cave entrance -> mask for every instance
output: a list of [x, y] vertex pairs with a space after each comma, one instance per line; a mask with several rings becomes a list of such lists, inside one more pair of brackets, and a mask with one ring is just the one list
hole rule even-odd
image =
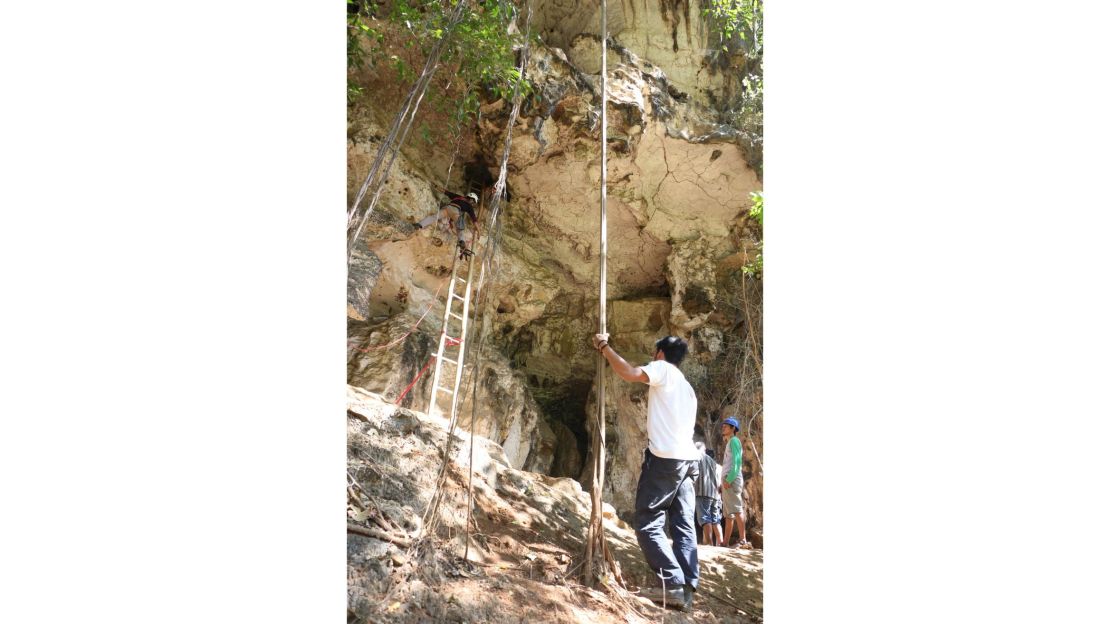
[[[490, 189], [495, 185], [496, 179], [492, 171], [499, 170], [499, 166], [491, 167], [480, 153], [475, 159], [463, 164], [463, 183], [466, 188], [458, 190], [464, 192], [472, 191], [480, 194]], [[511, 201], [509, 185], [506, 183], [504, 198], [506, 202]]]
[[574, 378], [559, 381], [529, 376], [528, 385], [531, 392], [545, 418], [557, 428], [558, 423], [565, 426], [572, 436], [558, 435], [550, 476], [557, 477], [568, 477], [577, 480], [580, 476], [584, 465], [589, 439], [585, 424], [585, 415], [586, 405], [593, 382], [592, 377], [578, 379]]

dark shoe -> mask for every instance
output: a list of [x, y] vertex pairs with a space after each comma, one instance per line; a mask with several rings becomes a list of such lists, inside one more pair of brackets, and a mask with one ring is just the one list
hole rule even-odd
[[457, 242], [457, 247], [459, 250], [459, 259], [465, 259], [473, 255], [473, 252], [466, 248], [465, 244], [462, 240]]
[[[660, 587], [651, 587], [641, 589], [638, 595], [642, 597], [664, 605], [684, 611], [689, 611], [692, 603], [692, 591], [685, 587], [669, 588], [665, 590]], [[689, 590], [689, 597], [686, 595]]]

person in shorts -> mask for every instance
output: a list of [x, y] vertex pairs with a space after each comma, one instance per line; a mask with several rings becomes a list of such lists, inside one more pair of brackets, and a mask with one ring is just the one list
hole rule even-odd
[[738, 528], [739, 538], [735, 548], [752, 548], [746, 537], [746, 519], [742, 502], [743, 478], [741, 473], [742, 459], [742, 447], [738, 436], [739, 424], [735, 418], [729, 417], [724, 420], [721, 426], [721, 434], [725, 444], [724, 460], [722, 467], [726, 472], [721, 484], [723, 513], [725, 517], [724, 540], [723, 546], [727, 546], [732, 534], [734, 525]]
[[706, 450], [703, 442], [699, 441], [694, 444], [702, 455], [699, 461], [699, 476], [695, 485], [696, 499], [696, 514], [699, 522], [702, 526], [702, 543], [709, 545], [718, 545], [722, 544], [720, 479], [721, 475], [721, 468], [713, 459], [711, 450]]

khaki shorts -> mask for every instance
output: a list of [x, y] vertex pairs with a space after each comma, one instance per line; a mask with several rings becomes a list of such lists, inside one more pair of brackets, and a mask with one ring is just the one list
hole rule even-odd
[[722, 487], [722, 513], [726, 516], [743, 512], [743, 505], [741, 493], [743, 486], [743, 482], [742, 478], [739, 478], [727, 488]]

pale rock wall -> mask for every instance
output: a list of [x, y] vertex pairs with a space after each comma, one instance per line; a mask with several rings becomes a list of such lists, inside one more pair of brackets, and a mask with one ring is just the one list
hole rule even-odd
[[[487, 289], [492, 304], [479, 383], [483, 384], [475, 430], [503, 445], [512, 466], [588, 480], [586, 441], [593, 425], [596, 356], [587, 342], [597, 327], [599, 152], [597, 38], [561, 36], [582, 31], [582, 23], [596, 19], [596, 3], [579, 0], [538, 2], [537, 17], [546, 45], [535, 45], [526, 70], [536, 89], [514, 128], [500, 250]], [[720, 290], [714, 270], [745, 257], [741, 231], [750, 205], [749, 193], [762, 187], [735, 140], [735, 131], [717, 124], [718, 113], [707, 106], [706, 89], [723, 88], [721, 81], [699, 65], [706, 45], [697, 2], [611, 0], [610, 29], [617, 44], [609, 59], [608, 279], [609, 325], [615, 347], [633, 363], [645, 363], [657, 338], [673, 333], [691, 341], [691, 353], [681, 367], [697, 390], [707, 383], [706, 367], [737, 323], [713, 304]], [[385, 191], [358, 244], [349, 279], [348, 309], [354, 346], [382, 344], [403, 334], [427, 307], [450, 271], [453, 242], [450, 232], [415, 232], [409, 223], [435, 211], [439, 200], [432, 185], [442, 184], [451, 150], [446, 133], [431, 147], [412, 140], [398, 158]], [[605, 498], [624, 514], [631, 511], [646, 434], [646, 387], [610, 377], [607, 387], [609, 462]], [[394, 399], [434, 351], [446, 293], [442, 292], [418, 331], [389, 353], [352, 351], [349, 382]], [[460, 183], [464, 160], [478, 157], [495, 177], [509, 109], [505, 101], [486, 104], [483, 117], [454, 169], [453, 183]], [[349, 147], [348, 196], [353, 201], [383, 133], [374, 115], [356, 117]], [[409, 405], [423, 411], [427, 403], [430, 372], [415, 386]], [[469, 392], [463, 401], [461, 426], [469, 428]], [[396, 89], [392, 76], [382, 76], [380, 88]]]
[[[626, 382], [617, 377], [608, 366], [606, 372], [606, 479], [604, 495], [626, 519], [634, 508], [636, 484], [647, 438], [646, 420], [648, 385]], [[647, 298], [639, 300], [612, 302], [609, 311], [609, 326], [613, 348], [633, 365], [645, 364], [652, 358], [655, 341], [669, 333], [667, 320], [670, 313], [671, 301], [665, 298]], [[593, 437], [597, 405], [596, 386], [592, 386], [585, 411], [587, 429]], [[592, 473], [592, 453], [588, 451], [580, 482], [589, 485]]]
[[[609, 297], [617, 299], [665, 290], [663, 271], [672, 241], [726, 238], [750, 206], [749, 192], [761, 188], [755, 172], [748, 167], [739, 146], [716, 136], [711, 111], [675, 102], [666, 91], [665, 80], [651, 77], [632, 54], [613, 68], [610, 80], [608, 226]], [[598, 219], [600, 156], [597, 146], [597, 79], [584, 76], [561, 53], [537, 49], [529, 66], [543, 102], [522, 115], [515, 131], [509, 163], [515, 204], [507, 213], [506, 246], [560, 281], [588, 292], [598, 283]], [[491, 120], [485, 126], [489, 148], [499, 143], [502, 134]]]
[[[708, 238], [675, 242], [665, 263], [665, 272], [670, 292], [670, 298], [612, 302], [611, 309], [611, 345], [631, 364], [640, 365], [652, 358], [655, 340], [666, 335], [677, 335], [688, 341], [689, 351], [680, 368], [699, 397], [696, 439], [706, 440], [710, 449], [715, 447], [718, 425], [711, 418], [703, 399], [710, 384], [722, 382], [709, 378], [708, 367], [712, 360], [721, 355], [727, 332], [736, 331], [734, 322], [722, 315], [718, 305], [719, 286], [718, 272], [722, 264], [734, 262], [737, 255], [725, 238]], [[625, 382], [607, 370], [606, 389], [607, 454], [605, 496], [626, 519], [634, 511], [635, 489], [647, 440], [646, 424], [648, 387], [644, 384]], [[587, 430], [593, 435], [597, 400], [597, 384], [592, 382], [586, 412]], [[761, 500], [762, 478], [747, 485], [751, 501]], [[580, 478], [583, 484], [590, 483], [592, 459], [589, 453]], [[745, 460], [749, 474], [755, 465], [750, 452]], [[761, 507], [752, 509], [761, 515]]]
[[[713, 72], [706, 56], [718, 48], [702, 17], [703, 2], [697, 0], [609, 0], [608, 5], [607, 27], [611, 38], [624, 47], [634, 50], [650, 64], [662, 70], [677, 89], [702, 103], [707, 103], [710, 90], [720, 95], [729, 86], [727, 73]], [[547, 45], [563, 49], [572, 62], [584, 72], [595, 73], [600, 72], [600, 4], [595, 0], [540, 0], [536, 5], [534, 20], [537, 28]], [[611, 56], [607, 62], [613, 68], [614, 60]]]
[[[433, 192], [427, 174], [412, 166], [409, 159], [402, 156], [396, 159], [373, 212], [369, 216], [353, 252], [348, 276], [347, 317], [358, 320], [384, 319], [403, 310], [395, 300], [403, 284], [411, 293], [432, 286], [431, 280], [418, 280], [414, 287], [406, 283], [408, 278], [398, 274], [414, 262], [411, 251], [403, 262], [383, 262], [381, 254], [383, 250], [393, 253], [387, 244], [409, 235], [413, 231], [409, 221], [417, 221], [436, 209], [439, 198]], [[348, 147], [348, 207], [354, 202], [370, 168], [377, 150], [378, 143], [351, 141]], [[372, 122], [366, 119], [367, 131], [360, 134], [380, 136], [381, 130]], [[373, 196], [373, 189], [369, 189], [362, 200], [362, 207], [368, 206]], [[385, 279], [380, 289], [377, 282], [385, 271]], [[445, 264], [450, 266], [449, 256]], [[444, 262], [432, 262], [437, 266]]]
[[[478, 382], [481, 386], [479, 410], [473, 411], [472, 391], [466, 391], [457, 409], [460, 426], [469, 431], [474, 416], [474, 431], [500, 444], [512, 467], [549, 474], [556, 459], [558, 437], [553, 427], [566, 429], [558, 424], [547, 423], [518, 374], [513, 372], [502, 355], [495, 351], [487, 351], [483, 356]], [[377, 324], [349, 322], [349, 339], [348, 384], [383, 396], [386, 400], [395, 401], [434, 354], [438, 344], [438, 321], [426, 318], [420, 329], [404, 337], [416, 320], [416, 316], [405, 314]], [[403, 407], [428, 412], [433, 367], [429, 367], [400, 403]], [[450, 412], [449, 399], [441, 393], [437, 405], [441, 412]], [[464, 374], [461, 390], [470, 390], [469, 375]], [[388, 349], [375, 348], [403, 338], [399, 343]], [[446, 380], [440, 384], [451, 386]], [[564, 438], [567, 432], [559, 431]]]

